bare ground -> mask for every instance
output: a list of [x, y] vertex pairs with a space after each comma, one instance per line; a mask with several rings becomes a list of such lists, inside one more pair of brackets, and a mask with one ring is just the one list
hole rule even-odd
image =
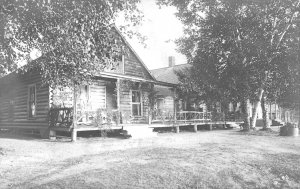
[[278, 136], [278, 132], [261, 133], [261, 131], [246, 134], [235, 130], [218, 130], [214, 131], [201, 131], [197, 133], [185, 132], [179, 134], [171, 133], [164, 133], [155, 138], [141, 139], [93, 138], [81, 138], [76, 144], [64, 140], [54, 141], [37, 139], [26, 137], [12, 138], [0, 137], [0, 188], [136, 188], [300, 188], [300, 137], [284, 137]]

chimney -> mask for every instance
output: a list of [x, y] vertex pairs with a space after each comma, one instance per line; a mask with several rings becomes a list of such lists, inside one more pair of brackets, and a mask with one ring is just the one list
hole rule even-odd
[[169, 67], [171, 67], [175, 66], [175, 57], [174, 56], [170, 56], [168, 57], [169, 63]]

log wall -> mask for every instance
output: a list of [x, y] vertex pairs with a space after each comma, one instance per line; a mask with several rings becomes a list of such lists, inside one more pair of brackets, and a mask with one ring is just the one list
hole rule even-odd
[[[3, 78], [1, 80], [0, 87], [1, 91], [0, 102], [0, 127], [10, 127], [27, 128], [48, 127], [48, 121], [47, 119], [49, 107], [49, 86], [43, 86], [42, 83], [40, 74], [36, 71], [32, 71], [30, 74], [20, 75], [15, 74], [9, 77]], [[29, 92], [28, 89], [29, 85], [36, 85], [36, 114], [33, 118], [29, 118], [28, 107], [28, 96]]]
[[151, 75], [149, 73], [145, 67], [138, 59], [136, 55], [130, 50], [128, 54], [126, 54], [124, 58], [125, 66], [124, 65], [125, 75], [133, 76], [138, 77], [140, 77], [146, 79], [152, 79]]

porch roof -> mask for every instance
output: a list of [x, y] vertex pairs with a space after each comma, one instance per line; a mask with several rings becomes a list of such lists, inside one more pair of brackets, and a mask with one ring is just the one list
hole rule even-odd
[[191, 68], [191, 64], [180, 64], [175, 66], [160, 68], [151, 70], [151, 72], [154, 76], [156, 80], [163, 82], [166, 82], [171, 83], [175, 85], [178, 85], [179, 83], [179, 79], [177, 74], [176, 73], [178, 72], [187, 70]]
[[107, 78], [118, 79], [124, 79], [136, 81], [139, 81], [152, 83], [156, 85], [158, 85], [170, 87], [176, 87], [176, 84], [160, 81], [147, 79], [131, 76], [119, 74], [103, 72], [100, 72], [100, 74], [96, 76], [99, 77]]

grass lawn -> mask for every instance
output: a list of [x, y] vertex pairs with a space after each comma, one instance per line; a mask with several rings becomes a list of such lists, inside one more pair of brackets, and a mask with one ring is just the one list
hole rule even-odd
[[300, 137], [286, 137], [278, 136], [278, 132], [261, 133], [259, 130], [254, 133], [243, 133], [236, 130], [213, 130], [215, 131], [185, 132], [177, 134], [173, 133], [161, 133], [157, 138], [139, 139], [92, 138], [81, 138], [75, 143], [68, 142], [63, 140], [57, 141], [44, 140], [24, 137], [20, 138], [12, 138], [0, 137], [0, 188], [136, 188], [270, 188], [300, 188]]

